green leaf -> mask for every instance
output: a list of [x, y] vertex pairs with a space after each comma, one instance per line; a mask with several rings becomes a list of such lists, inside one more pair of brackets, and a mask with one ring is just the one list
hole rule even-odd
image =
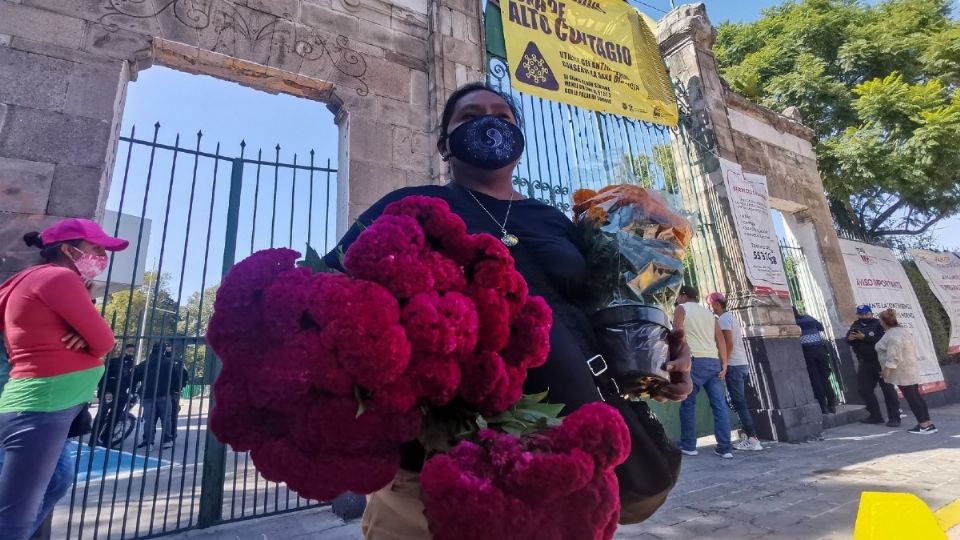
[[[305, 259], [296, 263], [298, 267], [304, 267], [308, 268], [315, 273], [335, 273], [339, 272], [337, 269], [330, 267], [314, 248], [308, 245], [306, 249]], [[338, 247], [338, 257], [343, 249]]]

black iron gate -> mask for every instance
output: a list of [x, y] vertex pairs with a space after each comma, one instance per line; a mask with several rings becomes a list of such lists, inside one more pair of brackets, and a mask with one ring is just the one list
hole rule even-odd
[[[221, 444], [207, 429], [207, 416], [214, 398], [209, 390], [220, 366], [203, 339], [220, 277], [236, 262], [256, 250], [280, 245], [302, 250], [308, 243], [321, 250], [335, 241], [336, 201], [336, 170], [326, 158], [320, 165], [314, 150], [304, 159], [296, 154], [281, 159], [281, 146], [249, 156], [245, 142], [240, 142], [237, 156], [224, 155], [218, 142], [212, 150], [199, 132], [190, 148], [181, 145], [179, 134], [171, 144], [159, 142], [160, 124], [154, 125], [151, 138], [138, 139], [135, 127], [121, 140], [112, 187], [103, 224], [108, 233], [130, 239], [130, 248], [112, 257], [109, 269], [97, 284], [98, 306], [115, 331], [118, 346], [110, 358], [115, 358], [127, 344], [136, 347], [135, 361], [141, 364], [155, 347], [169, 345], [176, 364], [182, 364], [188, 374], [182, 393], [174, 397], [173, 429], [155, 436], [156, 446], [141, 446], [145, 432], [153, 433], [156, 427], [144, 424], [142, 407], [134, 405], [98, 421], [116, 440], [98, 441], [97, 433], [66, 443], [76, 458], [74, 487], [54, 511], [52, 539], [121, 539], [148, 538], [194, 527], [294, 510], [316, 504], [260, 477], [246, 453], [237, 453]], [[120, 379], [114, 388], [102, 388], [91, 412], [102, 413], [109, 407], [105, 395], [125, 396], [128, 384]]]

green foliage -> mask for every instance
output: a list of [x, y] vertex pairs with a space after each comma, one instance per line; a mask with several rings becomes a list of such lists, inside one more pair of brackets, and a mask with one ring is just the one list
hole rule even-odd
[[[174, 336], [177, 330], [176, 303], [172, 298], [170, 291], [170, 275], [165, 273], [158, 276], [155, 272], [145, 272], [143, 284], [132, 289], [127, 288], [111, 293], [104, 309], [104, 317], [111, 325], [118, 338], [118, 348], [123, 346], [120, 341], [133, 343], [135, 339], [124, 339], [128, 336], [137, 336], [145, 329], [144, 335], [149, 337], [143, 345], [145, 350], [158, 338], [153, 336]], [[149, 308], [146, 307], [149, 297]]]
[[559, 415], [565, 405], [546, 403], [547, 391], [539, 394], [523, 395], [519, 401], [508, 410], [495, 416], [483, 416], [470, 407], [454, 402], [443, 407], [426, 408], [422, 427], [418, 439], [429, 455], [436, 452], [446, 452], [461, 441], [475, 437], [480, 430], [487, 428], [521, 437], [544, 431], [561, 423]]
[[679, 192], [676, 169], [673, 160], [673, 153], [671, 147], [667, 144], [658, 144], [653, 146], [651, 154], [626, 154], [622, 157], [631, 175], [624, 181], [649, 189], [662, 189], [670, 193], [675, 193]]
[[204, 338], [211, 317], [213, 313], [213, 306], [219, 286], [218, 284], [204, 290], [202, 294], [198, 291], [193, 293], [181, 309], [181, 317], [178, 327], [178, 333], [182, 336], [186, 337], [183, 355], [185, 367], [191, 374], [195, 374], [196, 380], [201, 380], [205, 372], [205, 357], [207, 349]]
[[960, 23], [950, 18], [950, 0], [887, 0], [871, 5], [855, 0], [793, 0], [763, 11], [763, 16], [753, 23], [720, 25], [714, 50], [722, 73], [733, 89], [777, 111], [795, 105], [818, 139], [817, 152], [821, 172], [835, 220], [840, 227], [856, 235], [887, 241], [899, 235], [922, 235], [943, 218], [960, 213], [960, 92]]
[[902, 264], [915, 292], [930, 330], [935, 350], [940, 363], [950, 363], [957, 361], [948, 354], [948, 349], [951, 326], [948, 314], [929, 286], [916, 264], [912, 261], [902, 263]]

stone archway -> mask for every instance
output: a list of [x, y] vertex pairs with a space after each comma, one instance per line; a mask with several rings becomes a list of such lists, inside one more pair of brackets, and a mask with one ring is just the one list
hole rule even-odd
[[340, 133], [339, 229], [386, 192], [406, 185], [427, 183], [442, 176], [442, 164], [434, 153], [432, 133], [445, 97], [459, 85], [482, 78], [483, 56], [480, 3], [467, 0], [139, 0], [82, 0], [74, 3], [33, 0], [18, 3], [0, 2], [0, 179], [4, 195], [0, 208], [1, 280], [32, 261], [19, 239], [24, 231], [40, 229], [59, 218], [76, 216], [98, 218], [102, 215], [114, 159], [126, 87], [139, 71], [155, 62], [190, 72], [207, 74], [267, 91], [287, 93], [323, 102], [335, 112]]

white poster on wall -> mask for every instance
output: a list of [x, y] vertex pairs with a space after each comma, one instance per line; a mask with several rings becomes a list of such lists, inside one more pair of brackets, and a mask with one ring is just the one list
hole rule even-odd
[[735, 223], [737, 237], [741, 246], [747, 277], [755, 293], [775, 295], [789, 299], [789, 290], [770, 209], [766, 177], [743, 172], [739, 164], [720, 158], [720, 164]]
[[951, 331], [949, 341], [949, 354], [960, 354], [960, 259], [954, 253], [939, 253], [926, 250], [911, 250], [911, 254], [921, 273], [946, 311], [950, 319]]
[[915, 293], [901, 264], [890, 249], [853, 241], [841, 239], [840, 244], [857, 306], [865, 303], [871, 306], [874, 314], [889, 308], [895, 309], [899, 323], [910, 331], [914, 338], [919, 361], [922, 393], [942, 390], [945, 386], [935, 351], [929, 328]]

